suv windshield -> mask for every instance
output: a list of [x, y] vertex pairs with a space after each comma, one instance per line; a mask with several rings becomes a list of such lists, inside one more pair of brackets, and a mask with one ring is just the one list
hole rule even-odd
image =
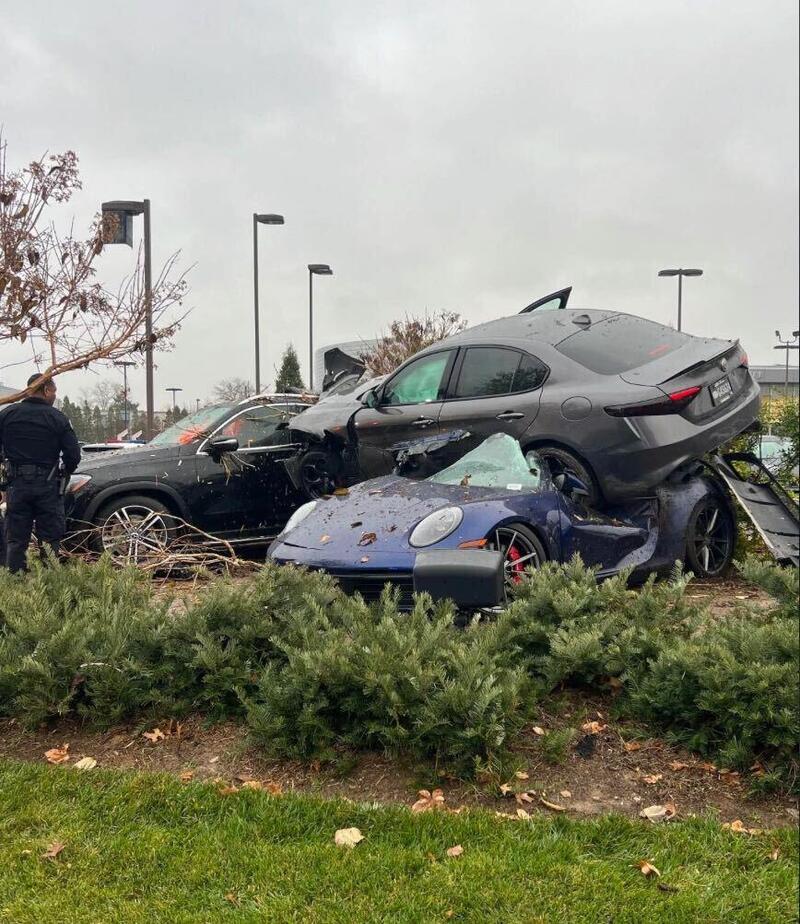
[[508, 434], [497, 433], [491, 436], [473, 450], [465, 455], [454, 464], [426, 479], [432, 483], [492, 488], [517, 491], [535, 491], [540, 488], [542, 467], [538, 456], [534, 451], [523, 454], [519, 442]]
[[206, 436], [228, 416], [237, 405], [233, 404], [218, 404], [201, 409], [194, 414], [183, 418], [173, 425], [155, 436], [147, 445], [168, 446], [185, 445]]

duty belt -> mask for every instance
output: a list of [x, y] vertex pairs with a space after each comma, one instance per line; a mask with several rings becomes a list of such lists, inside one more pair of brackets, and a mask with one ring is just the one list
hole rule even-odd
[[56, 475], [56, 465], [41, 465], [33, 463], [17, 463], [9, 462], [7, 465], [8, 478], [12, 480], [19, 478], [25, 479], [42, 478], [48, 479]]

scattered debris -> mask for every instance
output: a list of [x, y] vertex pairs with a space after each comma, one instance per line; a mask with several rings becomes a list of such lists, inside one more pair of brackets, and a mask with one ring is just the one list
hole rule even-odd
[[436, 789], [432, 791], [423, 789], [418, 791], [418, 800], [412, 805], [411, 810], [416, 813], [432, 810], [444, 807], [445, 799], [442, 789]]
[[368, 545], [373, 543], [377, 540], [377, 536], [375, 532], [364, 532], [358, 542], [358, 546], [363, 546]]
[[97, 766], [97, 760], [91, 757], [87, 756], [77, 761], [73, 766], [74, 769], [81, 771], [85, 771], [93, 769]]
[[335, 832], [334, 841], [336, 846], [345, 848], [352, 849], [365, 838], [357, 827], [339, 829]]
[[653, 875], [657, 877], [661, 876], [660, 872], [652, 863], [652, 861], [646, 860], [641, 860], [634, 864], [639, 869], [645, 877]]
[[46, 751], [44, 755], [47, 761], [53, 764], [60, 764], [69, 760], [69, 744], [66, 743], [60, 747], [55, 747]]
[[596, 720], [587, 722], [582, 725], [582, 731], [590, 735], [597, 735], [602, 733], [607, 727], [607, 725]]
[[553, 811], [559, 812], [563, 812], [568, 811], [566, 807], [549, 801], [542, 796], [540, 799], [541, 804], [547, 808]]
[[654, 774], [650, 774], [642, 776], [642, 781], [647, 784], [652, 785], [656, 784], [663, 778], [663, 774], [659, 773]]
[[676, 813], [676, 808], [674, 803], [667, 803], [663, 805], [658, 804], [649, 806], [645, 808], [639, 813], [641, 817], [645, 818], [654, 823], [659, 823], [663, 821], [668, 821], [674, 817]]
[[43, 859], [55, 860], [65, 848], [65, 844], [55, 841], [48, 846], [46, 850], [40, 857]]
[[532, 729], [533, 733], [537, 735], [538, 736], [544, 736], [546, 733], [544, 729], [538, 726], [534, 726]]
[[741, 819], [737, 819], [731, 822], [722, 824], [722, 827], [734, 833], [741, 834], [746, 834], [752, 836], [760, 835], [764, 833], [763, 829], [749, 828], [745, 826]]
[[446, 850], [446, 855], [451, 858], [456, 858], [462, 855], [464, 851], [464, 849], [460, 843], [451, 847]]
[[162, 732], [160, 728], [156, 727], [152, 731], [143, 733], [143, 737], [148, 740], [152, 743], [156, 743], [162, 740], [166, 740], [166, 735]]

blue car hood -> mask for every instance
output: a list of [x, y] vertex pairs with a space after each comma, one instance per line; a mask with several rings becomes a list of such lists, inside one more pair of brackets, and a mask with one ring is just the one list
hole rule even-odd
[[[523, 492], [503, 489], [439, 484], [427, 481], [419, 482], [396, 476], [387, 476], [360, 484], [350, 489], [348, 494], [318, 501], [316, 509], [292, 531], [280, 537], [280, 541], [290, 546], [312, 549], [335, 549], [337, 554], [345, 556], [362, 548], [367, 552], [383, 551], [389, 546], [397, 548], [399, 538], [408, 535], [416, 524], [427, 515], [448, 505], [466, 506], [493, 501], [501, 502], [510, 497], [518, 499]], [[369, 542], [371, 532], [376, 538]]]

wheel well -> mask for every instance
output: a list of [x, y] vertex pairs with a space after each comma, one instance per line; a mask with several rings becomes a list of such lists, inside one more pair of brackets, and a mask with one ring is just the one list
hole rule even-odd
[[168, 508], [169, 512], [179, 518], [184, 518], [178, 504], [169, 492], [149, 487], [140, 488], [120, 486], [120, 488], [102, 499], [94, 509], [91, 519], [93, 520], [105, 509], [110, 505], [127, 496], [147, 497], [162, 503]]
[[499, 527], [506, 527], [514, 525], [522, 525], [534, 534], [542, 546], [547, 561], [552, 561], [552, 556], [550, 550], [550, 544], [546, 536], [538, 525], [533, 524], [524, 521], [511, 519], [496, 524], [494, 528]]
[[569, 453], [581, 462], [588, 470], [594, 479], [596, 484], [599, 484], [594, 468], [584, 455], [569, 445], [556, 439], [534, 439], [524, 445], [522, 449], [523, 453], [545, 446], [557, 448], [561, 449]]

